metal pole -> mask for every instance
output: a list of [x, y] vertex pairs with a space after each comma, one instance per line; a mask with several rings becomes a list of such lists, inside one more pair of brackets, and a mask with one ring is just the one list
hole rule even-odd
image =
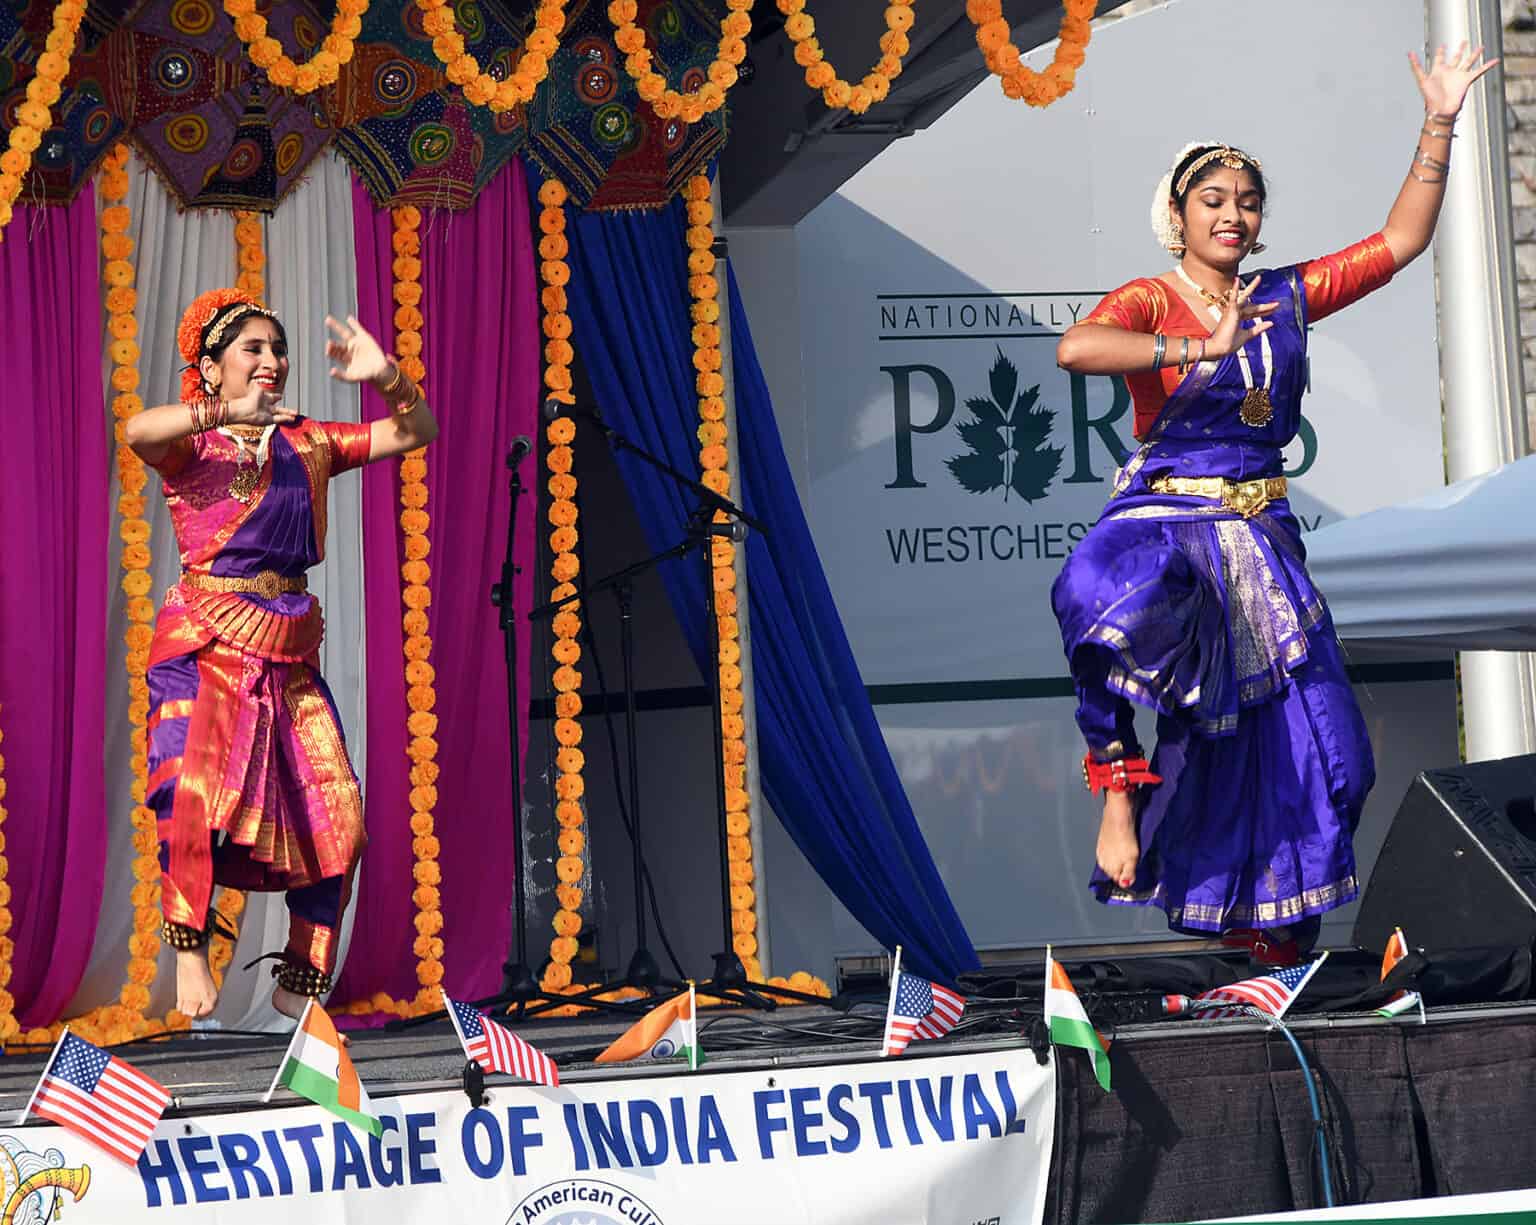
[[[1489, 472], [1528, 453], [1514, 255], [1502, 66], [1471, 91], [1465, 103], [1442, 215], [1435, 241], [1447, 478], [1452, 482]], [[1536, 670], [1529, 652], [1461, 652], [1460, 664], [1467, 760], [1485, 760], [1536, 752]], [[1502, 55], [1502, 21], [1498, 0], [1427, 0], [1428, 49], [1444, 45], [1453, 50], [1465, 40], [1491, 57]]]
[[[746, 780], [751, 818], [750, 835], [754, 873], [756, 932], [759, 962], [766, 976], [770, 971], [770, 941], [767, 910], [767, 886], [763, 849], [763, 824], [767, 816], [759, 772], [747, 565], [747, 551], [745, 542], [736, 549], [735, 564], [739, 635], [746, 750]], [[720, 288], [721, 315], [719, 320], [726, 417], [729, 470], [736, 475], [732, 496], [739, 505], [745, 506], [736, 413], [734, 369], [730, 321], [729, 269], [728, 258], [717, 259], [715, 272]], [[712, 217], [717, 240], [725, 236], [719, 168], [712, 183]]]

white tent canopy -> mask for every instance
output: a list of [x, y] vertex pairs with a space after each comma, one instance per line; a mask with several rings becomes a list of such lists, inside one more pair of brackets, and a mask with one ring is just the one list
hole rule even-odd
[[1328, 600], [1340, 637], [1347, 641], [1474, 650], [1536, 650], [1536, 455], [1409, 502], [1348, 519], [1307, 535], [1309, 568]]

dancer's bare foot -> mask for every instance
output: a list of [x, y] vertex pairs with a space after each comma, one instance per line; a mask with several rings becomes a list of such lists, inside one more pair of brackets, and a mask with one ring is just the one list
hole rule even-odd
[[195, 1020], [210, 1016], [218, 1000], [218, 989], [214, 982], [207, 958], [206, 945], [203, 949], [179, 950], [176, 955], [177, 983], [177, 1009], [188, 1018]]
[[1118, 887], [1127, 888], [1133, 883], [1139, 859], [1139, 847], [1130, 793], [1106, 789], [1104, 795], [1104, 808], [1097, 842], [1096, 855], [1098, 866]]

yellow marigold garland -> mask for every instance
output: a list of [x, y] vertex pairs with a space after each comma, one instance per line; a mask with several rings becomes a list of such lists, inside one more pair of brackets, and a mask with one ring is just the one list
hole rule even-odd
[[79, 26], [86, 10], [85, 0], [61, 0], [54, 9], [51, 29], [47, 37], [44, 51], [37, 59], [34, 78], [26, 84], [26, 100], [18, 106], [5, 151], [0, 157], [0, 240], [9, 221], [42, 136], [51, 127], [50, 108], [59, 100], [75, 46]]
[[1011, 27], [1002, 16], [1001, 0], [967, 0], [967, 13], [976, 28], [976, 38], [990, 71], [1001, 79], [1003, 91], [1009, 98], [1023, 100], [1030, 105], [1044, 108], [1073, 89], [1076, 71], [1086, 60], [1085, 50], [1091, 36], [1091, 22], [1098, 0], [1064, 0], [1064, 14], [1059, 33], [1059, 42], [1051, 65], [1039, 74], [1023, 65], [1020, 49], [1011, 42]]
[[299, 65], [286, 54], [278, 40], [267, 34], [268, 22], [258, 11], [258, 0], [223, 0], [223, 9], [233, 22], [235, 31], [254, 64], [265, 71], [271, 83], [301, 96], [337, 82], [341, 66], [351, 61], [354, 53], [354, 41], [362, 29], [362, 17], [368, 10], [370, 0], [338, 0], [330, 31], [320, 47], [305, 64]]
[[607, 12], [616, 29], [615, 44], [625, 55], [625, 70], [636, 83], [640, 98], [650, 104], [655, 114], [664, 119], [679, 117], [691, 125], [723, 106], [726, 94], [738, 79], [737, 67], [746, 57], [746, 38], [751, 30], [750, 12], [755, 0], [727, 0], [728, 14], [722, 23], [716, 58], [707, 69], [707, 78], [696, 92], [684, 94], [669, 87], [664, 77], [652, 69], [653, 55], [646, 47], [645, 33], [636, 23], [638, 16], [638, 0], [611, 0]]
[[445, 68], [448, 79], [461, 87], [467, 100], [500, 113], [532, 100], [537, 86], [548, 76], [549, 60], [559, 48], [559, 36], [565, 26], [565, 0], [540, 0], [535, 15], [534, 26], [509, 77], [500, 81], [483, 70], [478, 60], [466, 49], [463, 37], [458, 30], [454, 7], [445, 0], [416, 0], [424, 14], [423, 27], [431, 39], [434, 53]]
[[[430, 661], [430, 577], [425, 447], [406, 454], [400, 467], [403, 545], [402, 592], [407, 717], [412, 845], [416, 937], [413, 944], [419, 988], [413, 1000], [399, 1001], [382, 992], [346, 1005], [343, 1010], [357, 1016], [381, 1011], [407, 1017], [438, 1009], [445, 947], [442, 935], [440, 844], [435, 834], [437, 763], [435, 670]], [[426, 379], [421, 332], [424, 322], [421, 306], [420, 211], [411, 205], [392, 209], [393, 291], [396, 356], [401, 370], [419, 385]]]
[[[563, 992], [573, 985], [570, 963], [576, 954], [581, 926], [582, 882], [586, 874], [583, 799], [584, 792], [580, 686], [580, 603], [572, 602], [553, 618], [553, 684], [556, 691], [556, 818], [560, 826], [556, 864], [558, 908], [551, 922], [555, 932], [550, 945], [550, 963], [540, 983], [546, 992]], [[567, 191], [557, 179], [547, 179], [538, 190], [541, 209], [539, 218], [545, 370], [544, 381], [550, 398], [572, 403], [570, 365], [574, 357], [566, 290], [570, 277], [565, 210]], [[576, 492], [578, 483], [572, 471], [575, 428], [570, 419], [561, 416], [547, 425], [550, 508], [553, 600], [563, 600], [577, 593], [574, 581], [579, 572]]]
[[[4, 851], [4, 834], [0, 831], [0, 1050], [21, 1032], [14, 1013], [15, 1001], [7, 988], [11, 979], [14, 950], [14, 944], [9, 934], [13, 920], [9, 909], [10, 893], [7, 881], [8, 863]], [[8, 812], [4, 804], [6, 785], [4, 778], [4, 757], [0, 754], [0, 828], [4, 825]], [[3, 730], [0, 730], [0, 742], [3, 742]]]
[[864, 114], [872, 104], [884, 100], [893, 81], [900, 75], [910, 44], [907, 33], [914, 23], [914, 0], [888, 0], [885, 16], [887, 31], [880, 39], [881, 58], [856, 86], [842, 78], [825, 54], [814, 34], [814, 20], [805, 9], [807, 0], [777, 0], [777, 7], [786, 17], [785, 32], [793, 44], [796, 63], [804, 69], [807, 86], [821, 92], [826, 105], [833, 109], [847, 109], [857, 114]]

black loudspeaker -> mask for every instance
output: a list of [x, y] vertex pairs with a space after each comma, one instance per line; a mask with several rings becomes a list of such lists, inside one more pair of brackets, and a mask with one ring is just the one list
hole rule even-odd
[[1419, 773], [1400, 805], [1363, 897], [1354, 930], [1354, 943], [1372, 949], [1382, 948], [1395, 927], [1402, 926], [1413, 944], [1441, 949], [1531, 944], [1536, 934], [1536, 754]]

